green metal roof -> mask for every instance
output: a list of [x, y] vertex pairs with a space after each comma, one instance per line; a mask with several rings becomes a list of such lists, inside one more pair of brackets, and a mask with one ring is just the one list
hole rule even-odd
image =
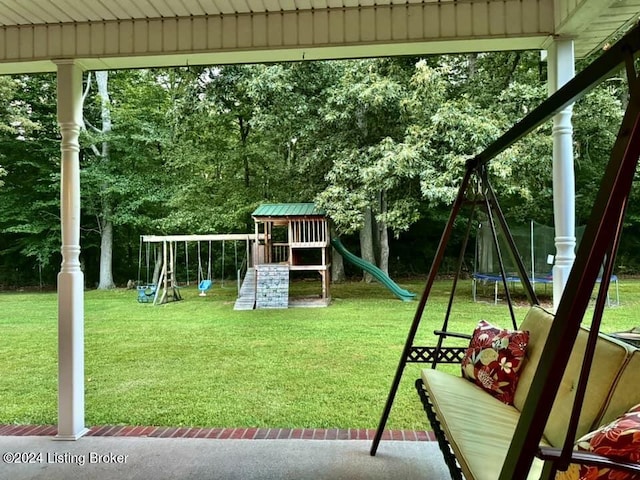
[[323, 216], [326, 214], [324, 210], [320, 209], [313, 203], [283, 203], [279, 204], [261, 204], [252, 214], [253, 217], [282, 217], [305, 216]]

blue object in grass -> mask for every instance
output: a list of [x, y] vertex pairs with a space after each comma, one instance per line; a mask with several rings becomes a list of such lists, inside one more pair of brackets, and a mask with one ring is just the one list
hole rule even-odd
[[155, 284], [148, 285], [137, 286], [138, 296], [138, 303], [148, 303], [153, 302], [157, 288]]
[[212, 285], [212, 280], [206, 279], [201, 281], [198, 287], [200, 291], [200, 296], [206, 296], [205, 292], [211, 289]]

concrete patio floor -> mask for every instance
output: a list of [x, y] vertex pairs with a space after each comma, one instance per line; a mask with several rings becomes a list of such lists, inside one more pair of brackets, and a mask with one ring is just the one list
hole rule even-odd
[[[267, 480], [271, 479], [294, 480], [341, 480], [365, 480], [402, 479], [444, 480], [450, 477], [438, 449], [437, 442], [382, 440], [375, 458], [369, 455], [370, 440], [324, 440], [284, 439], [268, 440], [135, 437], [85, 437], [75, 441], [57, 441], [47, 436], [0, 436], [0, 453], [4, 456], [0, 466], [0, 479], [37, 480], [115, 479], [124, 480], [173, 479]], [[15, 463], [18, 452], [21, 456], [28, 463]]]

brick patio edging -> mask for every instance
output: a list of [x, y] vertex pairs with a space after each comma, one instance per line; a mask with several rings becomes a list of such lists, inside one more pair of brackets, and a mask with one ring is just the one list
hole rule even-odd
[[[86, 436], [148, 437], [167, 438], [193, 438], [258, 440], [263, 439], [298, 439], [321, 440], [373, 440], [375, 433], [375, 429], [313, 429], [309, 428], [301, 429], [273, 428], [209, 428], [185, 427], [121, 426], [92, 426]], [[35, 425], [0, 425], [0, 436], [55, 436], [57, 432], [57, 426]], [[385, 430], [382, 440], [411, 441], [434, 441], [435, 437], [431, 431], [395, 430]]]

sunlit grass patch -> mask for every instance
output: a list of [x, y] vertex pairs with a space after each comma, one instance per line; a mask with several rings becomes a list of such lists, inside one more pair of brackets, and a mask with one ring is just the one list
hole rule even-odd
[[[332, 286], [332, 303], [328, 308], [234, 311], [235, 285], [231, 281], [223, 288], [217, 283], [206, 297], [199, 297], [195, 285], [181, 288], [185, 300], [160, 306], [137, 303], [135, 290], [89, 291], [85, 293], [85, 361], [86, 415], [88, 425], [111, 424], [238, 427], [376, 428], [418, 302], [401, 302], [380, 285], [349, 282]], [[0, 382], [0, 423], [56, 424], [57, 414], [57, 299], [55, 293], [0, 294], [1, 315]], [[507, 327], [511, 323], [503, 300], [494, 306], [491, 297], [472, 302], [470, 280], [460, 283], [448, 329], [469, 334], [481, 317]], [[412, 385], [423, 365], [407, 365], [388, 425], [392, 428], [427, 429], [427, 423]], [[640, 324], [637, 313], [640, 308], [640, 281], [620, 280], [621, 306], [606, 309], [602, 330], [610, 332], [629, 329]], [[416, 343], [434, 346], [433, 330], [441, 328], [452, 283], [438, 280], [427, 306]], [[399, 282], [404, 288], [421, 293], [422, 281]], [[520, 321], [528, 308], [521, 301], [515, 309]]]

